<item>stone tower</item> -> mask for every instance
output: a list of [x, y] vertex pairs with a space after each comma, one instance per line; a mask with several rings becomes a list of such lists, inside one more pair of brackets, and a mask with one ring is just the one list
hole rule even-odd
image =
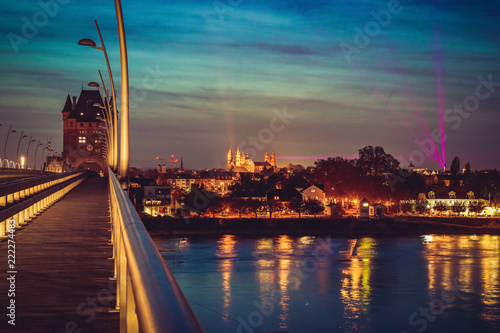
[[99, 118], [106, 118], [104, 111], [100, 108], [93, 105], [97, 103], [103, 105], [105, 104], [98, 90], [82, 90], [78, 99], [74, 96], [72, 100], [68, 94], [62, 113], [63, 123], [63, 159], [66, 160], [73, 170], [80, 169], [88, 169], [107, 174], [107, 163], [103, 157], [103, 150], [106, 145], [105, 132], [105, 128], [98, 126], [104, 122]]
[[228, 168], [229, 166], [233, 160], [233, 154], [231, 149], [230, 147], [227, 155], [227, 162]]

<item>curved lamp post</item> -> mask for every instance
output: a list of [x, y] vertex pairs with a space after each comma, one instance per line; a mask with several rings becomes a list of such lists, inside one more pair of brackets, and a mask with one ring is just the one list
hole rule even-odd
[[[96, 43], [91, 39], [86, 38], [82, 39], [77, 43], [80, 45], [89, 46], [96, 49], [103, 51], [105, 58], [107, 66], [109, 79], [110, 81], [110, 86], [112, 94], [113, 104], [113, 123], [117, 125], [117, 114], [116, 99], [114, 83], [108, 56], [97, 21], [94, 20], [99, 35], [100, 41], [102, 46], [96, 46]], [[118, 165], [118, 149], [113, 153], [113, 157], [112, 161], [116, 169]], [[114, 135], [113, 141], [117, 143], [118, 141], [117, 131], [114, 131], [113, 135]]]
[[[113, 147], [112, 140], [112, 128], [108, 121], [102, 117], [95, 118], [102, 121], [102, 124], [98, 124], [98, 128], [103, 128], [105, 132], [100, 132], [100, 139], [105, 138], [104, 145], [101, 145], [101, 149], [107, 148], [106, 149], [106, 151], [110, 150], [110, 155], [106, 154], [107, 155], [102, 157], [108, 159], [108, 165], [111, 158], [111, 156]], [[99, 108], [104, 108], [104, 107], [94, 104], [94, 106], [101, 107]], [[101, 126], [104, 124], [106, 126]]]
[[121, 120], [120, 133], [121, 137], [120, 144], [120, 180], [123, 188], [128, 192], [128, 178], [129, 156], [129, 93], [128, 70], [128, 61], [125, 31], [122, 10], [120, 0], [115, 0], [115, 7], [117, 18], [120, 51], [121, 73]]
[[42, 150], [41, 154], [40, 169], [41, 170], [43, 171], [43, 157], [45, 149], [47, 149], [48, 152], [50, 152], [50, 148], [47, 146], [45, 146]]
[[25, 133], [23, 132], [22, 132], [19, 140], [18, 143], [16, 158], [17, 163], [21, 163], [19, 161], [19, 150], [21, 141], [23, 138], [27, 138], [27, 135], [22, 135]]
[[28, 158], [29, 150], [31, 143], [36, 142], [36, 140], [32, 140], [32, 136], [31, 136], [28, 144], [26, 156], [26, 160], [25, 165], [26, 165], [26, 169], [28, 169]]
[[97, 107], [105, 110], [106, 114], [106, 118], [110, 125], [108, 125], [111, 145], [110, 146], [110, 164], [112, 168], [116, 173], [118, 165], [118, 148], [117, 144], [118, 140], [117, 133], [117, 111], [115, 108], [112, 112], [111, 106], [109, 102], [109, 98], [101, 73], [99, 69], [99, 73], [101, 80], [103, 86], [101, 87], [97, 82], [91, 82], [87, 85], [93, 87], [104, 90], [105, 94], [105, 104], [103, 107], [100, 103], [96, 103], [92, 106]]
[[40, 146], [43, 146], [43, 143], [39, 143], [41, 142], [39, 140], [35, 151], [34, 163], [34, 167], [33, 170], [36, 170], [36, 161], [37, 151]]
[[[119, 178], [123, 188], [128, 191], [128, 177], [129, 155], [129, 93], [128, 70], [128, 61], [125, 30], [124, 25], [122, 9], [120, 0], [115, 0], [115, 8], [117, 19], [119, 43], [120, 48], [121, 80], [121, 113], [120, 138]], [[100, 31], [96, 19], [95, 22], [101, 42], [101, 47], [97, 46], [93, 40], [89, 39], [82, 39], [77, 44], [87, 46], [104, 51], [108, 69], [113, 97], [113, 109], [116, 111], [116, 99], [114, 85], [112, 78], [109, 62]], [[117, 131], [114, 131], [114, 140], [118, 146]], [[114, 119], [116, 123], [116, 112], [114, 113]], [[119, 153], [115, 150], [114, 154]]]
[[9, 135], [12, 133], [16, 133], [16, 130], [12, 130], [12, 124], [9, 128], [6, 139], [4, 148], [3, 161], [3, 165], [4, 169], [6, 164], [5, 162], [6, 156], [6, 149], [8, 141]]

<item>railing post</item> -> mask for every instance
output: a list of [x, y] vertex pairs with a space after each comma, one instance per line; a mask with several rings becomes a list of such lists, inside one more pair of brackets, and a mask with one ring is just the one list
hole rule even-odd
[[119, 259], [119, 269], [117, 281], [117, 298], [119, 294], [120, 306], [120, 333], [127, 333], [127, 305], [128, 307], [127, 298], [127, 264], [122, 241], [119, 241], [120, 246], [118, 261]]
[[137, 314], [136, 310], [136, 306], [134, 294], [133, 289], [132, 279], [128, 271], [127, 275], [126, 302], [126, 308], [127, 328], [127, 332], [139, 332], [139, 326]]

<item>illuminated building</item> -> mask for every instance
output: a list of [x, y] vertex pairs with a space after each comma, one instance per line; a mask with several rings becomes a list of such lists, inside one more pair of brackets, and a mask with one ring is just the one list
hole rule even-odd
[[98, 90], [82, 90], [78, 99], [74, 95], [72, 100], [68, 94], [66, 102], [62, 111], [63, 123], [63, 148], [62, 159], [67, 161], [72, 169], [89, 169], [101, 173], [107, 174], [107, 164], [103, 157], [103, 150], [105, 146], [105, 128], [98, 126], [103, 123], [105, 116], [102, 109], [93, 105], [97, 103], [103, 105], [104, 103]]
[[227, 157], [227, 169], [228, 171], [244, 173], [258, 173], [264, 170], [269, 170], [276, 171], [276, 157], [273, 151], [270, 157], [267, 152], [265, 153], [264, 162], [256, 162], [249, 158], [248, 153], [241, 153], [238, 146], [236, 153], [233, 157], [233, 153], [230, 147]]
[[365, 198], [362, 199], [360, 203], [360, 219], [369, 219], [370, 215], [370, 205], [369, 201]]
[[154, 217], [157, 216], [172, 215], [172, 206], [171, 187], [164, 185], [154, 185], [152, 186], [144, 186], [144, 196], [143, 200], [144, 212]]
[[434, 207], [438, 205], [443, 205], [448, 208], [448, 212], [453, 206], [462, 205], [466, 208], [460, 215], [467, 216], [472, 215], [468, 208], [472, 206], [482, 204], [486, 207], [489, 202], [480, 198], [476, 198], [474, 192], [466, 189], [465, 187], [457, 187], [453, 188], [445, 187], [437, 187], [426, 193], [420, 193], [417, 200], [412, 199], [406, 200], [400, 200], [400, 210], [405, 210], [401, 207], [405, 205], [411, 207], [410, 211], [414, 211], [417, 204], [421, 203], [425, 203], [428, 210], [435, 213]]
[[318, 184], [316, 185], [312, 185], [306, 188], [300, 192], [302, 195], [302, 200], [304, 201], [312, 199], [318, 200], [321, 202], [325, 202], [325, 194], [323, 190], [323, 186]]

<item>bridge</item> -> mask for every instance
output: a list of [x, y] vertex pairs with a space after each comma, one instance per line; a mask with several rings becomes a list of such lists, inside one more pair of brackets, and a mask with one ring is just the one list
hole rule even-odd
[[204, 332], [202, 328], [175, 280], [152, 241], [129, 199], [111, 170], [108, 177], [100, 177], [92, 172], [80, 170], [57, 174], [26, 174], [0, 183], [0, 251], [2, 260], [0, 277], [1, 315], [0, 332], [51, 332], [55, 333], [102, 332]]

